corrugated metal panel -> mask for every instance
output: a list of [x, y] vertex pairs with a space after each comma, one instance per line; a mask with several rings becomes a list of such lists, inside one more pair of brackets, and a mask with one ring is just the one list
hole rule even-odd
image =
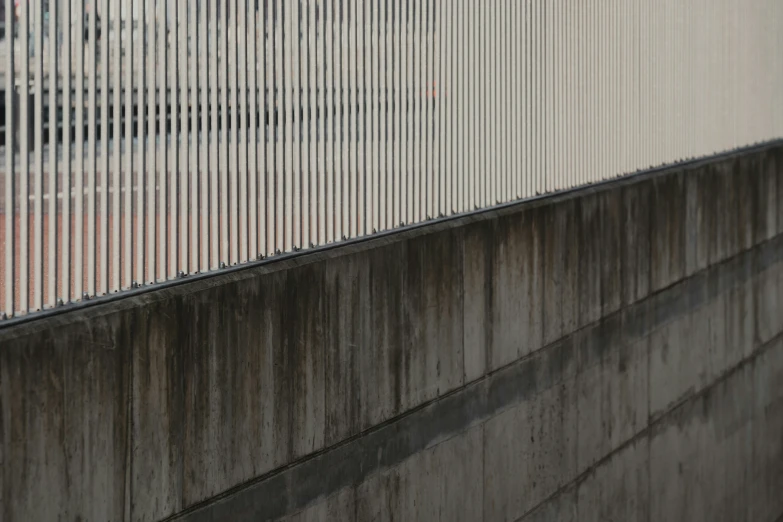
[[783, 31], [783, 7], [763, 0], [637, 0], [629, 2], [381, 0], [76, 0], [64, 3], [21, 3], [18, 11], [6, 0], [6, 37], [0, 46], [5, 109], [2, 173], [3, 250], [0, 282], [4, 313], [12, 316], [187, 274], [368, 234], [597, 181], [781, 137], [783, 129], [783, 68], [778, 57]]

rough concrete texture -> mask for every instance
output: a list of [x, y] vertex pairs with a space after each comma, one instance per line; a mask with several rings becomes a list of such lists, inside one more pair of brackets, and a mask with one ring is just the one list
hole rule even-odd
[[5, 520], [317, 520], [773, 520], [783, 513], [779, 492], [783, 487], [783, 363], [783, 146], [774, 145], [740, 154], [427, 226], [386, 238], [282, 260], [224, 275], [0, 330], [0, 519]]

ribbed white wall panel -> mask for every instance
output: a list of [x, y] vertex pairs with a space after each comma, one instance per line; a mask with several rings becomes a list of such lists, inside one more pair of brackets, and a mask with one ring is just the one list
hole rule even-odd
[[4, 0], [6, 8], [0, 62], [5, 138], [0, 145], [1, 213], [0, 298], [7, 317], [294, 251], [583, 185], [783, 137], [783, 2], [769, 0], [622, 0], [572, 2], [553, 0], [69, 0], [16, 3]]

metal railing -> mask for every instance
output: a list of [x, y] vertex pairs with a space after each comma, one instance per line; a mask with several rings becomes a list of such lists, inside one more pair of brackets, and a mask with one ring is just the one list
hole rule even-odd
[[99, 0], [23, 1], [1, 0], [4, 4], [0, 64], [1, 104], [0, 193], [0, 296], [8, 317], [270, 255], [380, 232], [444, 215], [453, 215], [773, 139], [783, 135], [783, 3], [766, 0], [228, 0]]

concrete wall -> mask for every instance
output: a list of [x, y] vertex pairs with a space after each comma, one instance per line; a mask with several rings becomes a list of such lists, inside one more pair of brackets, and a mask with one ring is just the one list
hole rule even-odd
[[389, 520], [772, 521], [783, 514], [783, 250], [783, 146], [777, 144], [728, 157], [432, 225], [390, 237], [284, 260], [0, 330], [0, 518], [4, 521], [63, 520]]

